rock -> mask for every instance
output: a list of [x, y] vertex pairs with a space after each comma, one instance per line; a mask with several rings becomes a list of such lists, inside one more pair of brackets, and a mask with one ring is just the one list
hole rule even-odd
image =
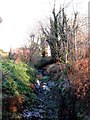
[[22, 113], [23, 118], [31, 118], [32, 116], [32, 112], [28, 111], [29, 110], [24, 110], [23, 115]]
[[34, 112], [36, 111], [32, 112], [32, 117], [39, 118], [42, 116], [38, 113], [40, 112]]
[[49, 87], [54, 87], [55, 86], [55, 82], [53, 81], [49, 81], [48, 84]]
[[39, 112], [37, 111], [31, 111], [33, 112], [26, 110], [25, 109], [22, 115], [23, 119], [25, 118], [25, 119], [29, 120], [34, 118], [35, 119], [41, 118], [41, 116]]
[[42, 86], [44, 90], [50, 91], [49, 87], [45, 84]]
[[66, 79], [65, 79], [59, 83], [58, 88], [62, 88], [63, 90], [67, 90], [70, 86], [70, 84], [68, 80]]

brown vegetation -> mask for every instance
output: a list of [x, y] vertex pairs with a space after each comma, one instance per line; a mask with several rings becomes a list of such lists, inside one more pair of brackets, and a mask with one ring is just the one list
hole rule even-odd
[[78, 97], [82, 97], [82, 98], [86, 96], [87, 94], [88, 89], [89, 91], [90, 85], [90, 77], [88, 69], [89, 67], [89, 59], [86, 58], [86, 59], [79, 60], [74, 63], [73, 66], [72, 70], [70, 70], [68, 77], [69, 77], [70, 83], [76, 87], [76, 93]]
[[7, 97], [6, 97], [2, 99], [3, 105], [3, 109], [4, 109], [11, 112], [15, 112], [19, 111], [20, 107], [23, 103], [23, 96], [14, 96], [10, 97], [11, 96]]

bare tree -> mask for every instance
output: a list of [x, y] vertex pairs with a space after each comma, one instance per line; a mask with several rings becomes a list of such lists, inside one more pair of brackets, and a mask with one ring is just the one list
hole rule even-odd
[[27, 45], [25, 45], [26, 47], [26, 49], [27, 47], [30, 52], [28, 53], [30, 53], [29, 56], [29, 62], [33, 63], [33, 64], [37, 62], [37, 61], [41, 59], [41, 58], [44, 54], [47, 43], [46, 44], [45, 38], [41, 33], [40, 34], [38, 30], [38, 33], [31, 33], [29, 36], [29, 38], [27, 42]]
[[69, 19], [67, 19], [67, 15], [65, 13], [65, 8], [60, 8], [59, 12], [56, 13], [55, 8], [55, 4], [52, 12], [53, 18], [50, 18], [50, 25], [48, 30], [48, 28], [44, 28], [41, 24], [41, 29], [46, 38], [46, 40], [48, 43], [50, 47], [51, 51], [51, 53], [53, 61], [55, 61], [55, 62], [59, 60], [59, 61], [63, 61], [62, 60], [67, 62], [68, 56], [68, 52], [70, 51], [69, 44], [71, 44], [72, 41], [72, 43], [74, 48], [76, 49], [75, 38], [77, 32], [76, 32], [78, 27], [77, 22], [77, 17], [78, 13], [76, 13], [78, 12], [74, 13], [74, 18], [72, 22], [72, 26], [70, 23]]

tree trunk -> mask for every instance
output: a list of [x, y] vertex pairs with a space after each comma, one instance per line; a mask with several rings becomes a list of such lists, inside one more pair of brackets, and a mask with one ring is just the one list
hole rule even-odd
[[51, 56], [53, 61], [56, 62], [59, 58], [57, 49], [55, 45], [51, 46], [50, 44]]

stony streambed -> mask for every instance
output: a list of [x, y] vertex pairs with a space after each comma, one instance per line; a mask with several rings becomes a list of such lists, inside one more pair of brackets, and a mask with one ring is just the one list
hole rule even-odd
[[[59, 104], [58, 104], [59, 102], [58, 95], [59, 97], [58, 92], [59, 94], [57, 87], [57, 83], [56, 85], [55, 81], [50, 81], [48, 78], [48, 76], [44, 71], [44, 75], [42, 70], [41, 70], [37, 70], [36, 75], [37, 77], [37, 74], [42, 74], [44, 80], [45, 79], [46, 79], [47, 77], [48, 81], [40, 83], [42, 82], [37, 79], [39, 78], [36, 78], [35, 88], [37, 97], [37, 105], [32, 108], [32, 111], [24, 110], [23, 115], [23, 119], [32, 120], [58, 120], [58, 112]], [[41, 88], [40, 84], [43, 84]]]
[[[23, 115], [23, 119], [32, 120], [59, 120], [59, 115], [58, 115], [59, 113], [60, 103], [61, 105], [60, 101], [62, 101], [60, 95], [59, 87], [60, 89], [62, 86], [63, 90], [67, 88], [68, 86], [69, 88], [69, 84], [67, 80], [65, 80], [61, 82], [57, 82], [57, 80], [55, 81], [56, 80], [52, 80], [48, 77], [50, 76], [45, 72], [47, 71], [42, 70], [38, 70], [37, 68], [36, 73], [35, 91], [37, 96], [37, 104], [33, 107], [31, 111], [26, 110], [28, 109], [24, 110]], [[37, 77], [38, 75], [42, 75], [42, 79], [40, 82], [39, 79]], [[42, 87], [41, 85], [42, 83]]]

